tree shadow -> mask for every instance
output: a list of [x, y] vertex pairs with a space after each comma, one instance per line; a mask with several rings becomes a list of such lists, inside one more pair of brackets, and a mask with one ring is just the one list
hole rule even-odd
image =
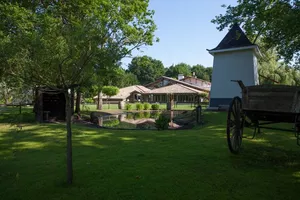
[[[5, 193], [6, 199], [21, 198], [35, 199], [43, 198], [56, 199], [54, 198], [123, 199], [162, 199], [177, 198], [181, 199], [199, 197], [210, 199], [218, 199], [229, 195], [233, 198], [242, 199], [260, 197], [268, 200], [276, 195], [279, 199], [285, 196], [296, 197], [297, 189], [300, 185], [299, 180], [299, 152], [293, 147], [289, 147], [293, 140], [287, 135], [282, 135], [275, 137], [269, 132], [264, 133], [263, 140], [244, 140], [243, 149], [240, 155], [231, 155], [227, 147], [223, 114], [211, 114], [207, 118], [211, 123], [199, 128], [188, 130], [160, 131], [122, 130], [95, 129], [80, 125], [73, 125], [73, 155], [75, 184], [71, 187], [61, 187], [65, 177], [65, 161], [66, 133], [64, 125], [58, 124], [37, 124], [29, 125], [19, 132], [10, 127], [0, 134], [0, 148], [2, 157], [0, 161], [0, 196]], [[275, 140], [285, 138], [281, 143]], [[281, 194], [277, 191], [277, 187], [281, 188]], [[15, 185], [8, 189], [7, 185]], [[274, 142], [275, 146], [269, 146]]]

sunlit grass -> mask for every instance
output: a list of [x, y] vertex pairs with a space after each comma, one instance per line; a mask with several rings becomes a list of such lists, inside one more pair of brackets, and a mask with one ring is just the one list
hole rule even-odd
[[[65, 181], [66, 169], [65, 165], [66, 139], [65, 125], [61, 124], [39, 124], [32, 121], [32, 109], [24, 109], [23, 127], [20, 131], [16, 126], [19, 122], [13, 120], [17, 110], [2, 110], [0, 117], [0, 199], [6, 200], [17, 199], [129, 199], [243, 199], [298, 199], [300, 182], [300, 148], [296, 144], [296, 140], [292, 133], [264, 130], [254, 140], [250, 140], [253, 130], [245, 129], [245, 134], [249, 138], [243, 140], [243, 148], [240, 155], [233, 155], [229, 153], [226, 141], [226, 113], [218, 113], [208, 112], [204, 114], [205, 124], [191, 130], [163, 131], [125, 131], [90, 128], [78, 125], [73, 125], [73, 146], [74, 182], [72, 186], [66, 187]], [[290, 125], [281, 125], [285, 127], [290, 127]]]

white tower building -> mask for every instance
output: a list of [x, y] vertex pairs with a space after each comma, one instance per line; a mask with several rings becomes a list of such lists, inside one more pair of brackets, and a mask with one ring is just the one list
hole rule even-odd
[[260, 53], [257, 45], [251, 43], [245, 34], [236, 23], [229, 31], [222, 41], [221, 41], [217, 47], [207, 51], [214, 56], [211, 88], [210, 95], [210, 103], [209, 108], [214, 109], [229, 105], [233, 97], [237, 96], [241, 96], [241, 89], [237, 83], [230, 80], [242, 80], [245, 86], [255, 85], [259, 84], [258, 78], [257, 65], [257, 57]]

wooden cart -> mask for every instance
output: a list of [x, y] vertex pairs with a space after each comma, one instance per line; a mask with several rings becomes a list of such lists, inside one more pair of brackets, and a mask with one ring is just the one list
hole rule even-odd
[[[239, 84], [242, 90], [242, 99], [239, 97], [234, 97], [229, 107], [227, 118], [227, 138], [229, 150], [235, 154], [239, 153], [242, 144], [243, 132], [244, 126], [254, 128], [253, 135], [253, 139], [258, 131], [259, 134], [261, 128], [279, 130], [294, 132], [297, 140], [297, 144], [300, 145], [300, 87], [295, 86], [275, 85], [270, 85], [244, 86], [243, 82], [239, 80], [233, 80]], [[284, 129], [263, 126], [267, 124], [282, 123], [294, 123], [294, 129]]]

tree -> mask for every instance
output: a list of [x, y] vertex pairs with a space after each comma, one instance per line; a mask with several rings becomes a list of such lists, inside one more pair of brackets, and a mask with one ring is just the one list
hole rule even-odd
[[[114, 86], [104, 86], [102, 89], [103, 94], [104, 94], [110, 98], [111, 98], [111, 96], [117, 95], [119, 92], [119, 88], [118, 88]], [[108, 102], [108, 108], [110, 108], [110, 104]]]
[[96, 73], [94, 75], [93, 79], [94, 87], [93, 87], [96, 91], [97, 97], [98, 95], [97, 102], [97, 108], [98, 110], [102, 110], [103, 103], [102, 98], [102, 90], [103, 86], [108, 85], [119, 86], [122, 82], [124, 70], [121, 68], [119, 63], [107, 62], [104, 64], [100, 62], [104, 61], [102, 59], [97, 65], [96, 69]]
[[121, 78], [121, 86], [119, 87], [127, 87], [133, 85], [138, 85], [140, 84], [136, 75], [132, 73], [128, 72], [125, 72]]
[[131, 62], [128, 67], [128, 71], [137, 76], [139, 82], [143, 85], [154, 81], [158, 78], [164, 74], [164, 68], [163, 63], [159, 60], [157, 60], [147, 56], [143, 56], [141, 57], [137, 57], [133, 58]]
[[300, 16], [300, 0], [238, 0], [238, 5], [234, 6], [222, 6], [226, 8], [226, 13], [215, 17], [212, 22], [218, 25], [217, 29], [222, 30], [227, 26], [231, 26], [235, 23], [241, 24], [245, 30], [247, 35], [250, 39], [250, 40], [255, 43], [259, 37], [265, 46], [265, 49], [275, 48], [280, 58], [284, 59], [286, 63], [293, 63], [296, 65], [300, 65], [300, 42], [299, 38], [300, 26], [299, 20]]
[[210, 81], [210, 74], [207, 73], [207, 69], [202, 65], [201, 65], [197, 64], [199, 65], [194, 65], [191, 70], [193, 72], [194, 72], [197, 77], [198, 78], [208, 81]]
[[300, 82], [296, 81], [299, 79], [299, 74], [296, 69], [292, 68], [281, 62], [277, 61], [277, 57], [275, 52], [274, 49], [273, 50], [269, 50], [266, 55], [266, 57], [268, 57], [267, 61], [266, 59], [260, 59], [259, 62], [258, 68], [259, 80], [260, 84], [277, 84], [292, 85], [296, 85]]
[[174, 78], [177, 78], [178, 76], [178, 74], [183, 74], [185, 76], [190, 76], [191, 74], [191, 66], [185, 63], [180, 63], [178, 64], [174, 65], [176, 66], [171, 66], [166, 70], [165, 75], [166, 76]]
[[[123, 57], [131, 53], [132, 50], [143, 45], [152, 45], [156, 27], [152, 19], [153, 11], [147, 10], [149, 1], [135, 0], [131, 1], [115, 0], [112, 2], [105, 0], [84, 1], [76, 0], [71, 1], [41, 1], [12, 3], [8, 1], [1, 2], [0, 7], [0, 15], [1, 19], [0, 30], [0, 60], [1, 77], [5, 73], [19, 78], [24, 83], [30, 84], [32, 86], [41, 86], [65, 93], [66, 103], [67, 154], [67, 182], [72, 184], [73, 178], [72, 155], [71, 106], [69, 89], [74, 89], [83, 85], [86, 81], [90, 79], [97, 69], [98, 59], [103, 59], [102, 64], [115, 63]], [[12, 47], [6, 52], [6, 47]]]

